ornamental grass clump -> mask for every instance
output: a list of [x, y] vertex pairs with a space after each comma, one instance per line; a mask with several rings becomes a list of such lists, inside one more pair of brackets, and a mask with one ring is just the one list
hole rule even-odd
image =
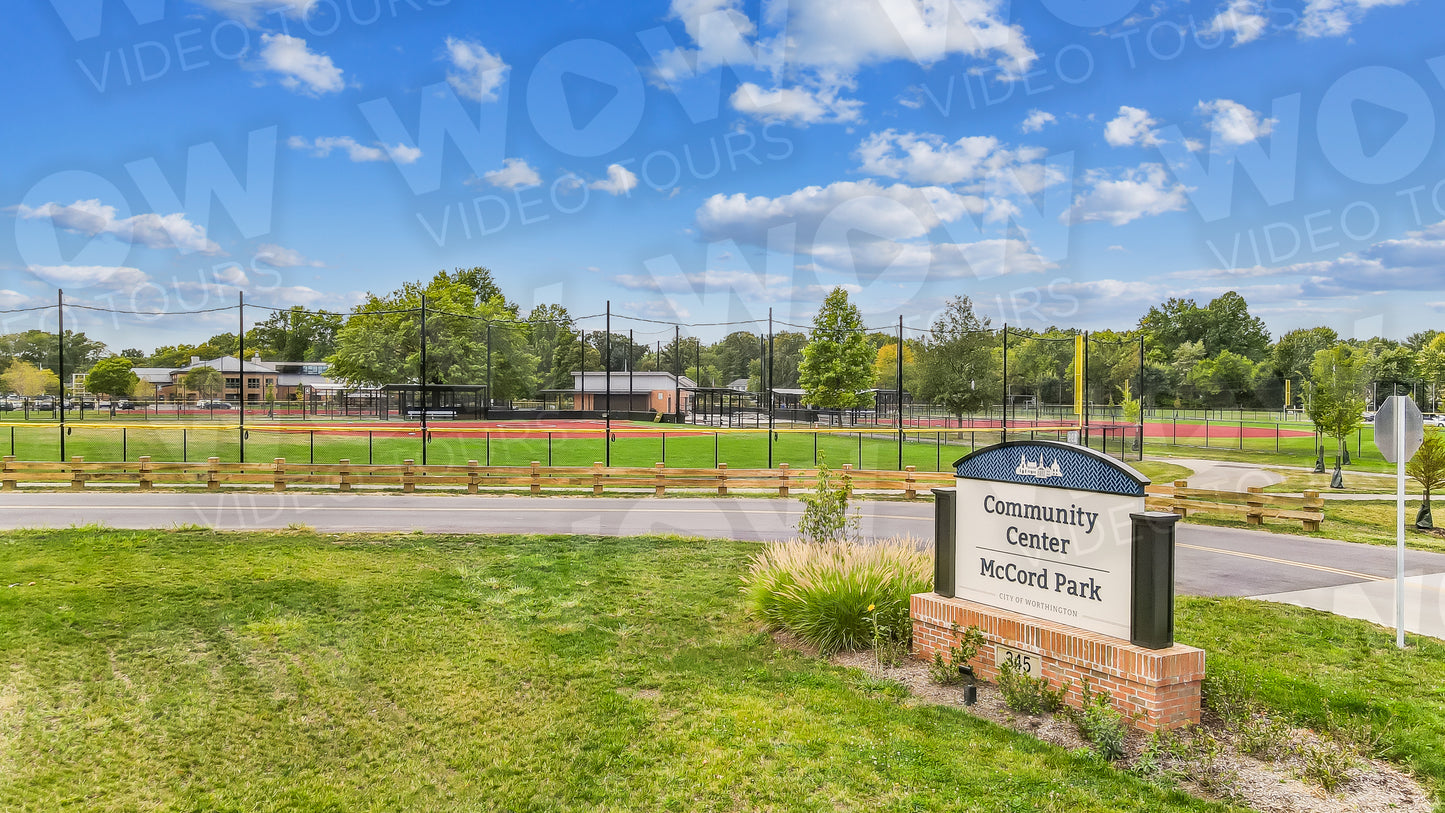
[[744, 589], [750, 610], [772, 629], [787, 630], [826, 654], [870, 647], [881, 634], [891, 643], [911, 641], [910, 595], [932, 589], [932, 555], [913, 538], [897, 537], [867, 542], [838, 541], [820, 545], [798, 540], [772, 543], [752, 558]]

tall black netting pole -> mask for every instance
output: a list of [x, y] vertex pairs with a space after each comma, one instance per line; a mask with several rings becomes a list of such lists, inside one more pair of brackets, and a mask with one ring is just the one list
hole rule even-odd
[[428, 399], [427, 338], [427, 307], [426, 294], [421, 294], [420, 336], [419, 380], [420, 388], [420, 412], [422, 443], [422, 466], [427, 464], [428, 423], [427, 419]]
[[57, 340], [57, 365], [59, 384], [59, 460], [64, 463], [66, 456], [65, 393], [66, 395], [64, 360], [64, 332], [63, 289], [58, 289], [57, 294], [58, 321]]
[[247, 401], [247, 380], [245, 368], [245, 348], [244, 335], [245, 331], [244, 310], [244, 291], [238, 291], [238, 347], [237, 354], [238, 366], [239, 418], [239, 462], [245, 463], [245, 442], [246, 438], [245, 423], [245, 416]]
[[1002, 369], [1003, 391], [1003, 413], [1001, 420], [1000, 442], [1006, 442], [1007, 438], [1008, 414], [1008, 394], [1009, 390], [1008, 375], [1008, 327], [1005, 322], [1002, 333]]

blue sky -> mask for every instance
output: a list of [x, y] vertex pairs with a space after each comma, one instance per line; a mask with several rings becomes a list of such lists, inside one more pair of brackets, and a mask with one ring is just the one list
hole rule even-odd
[[[602, 311], [698, 324], [767, 317], [807, 324], [828, 288], [847, 285], [871, 324], [925, 327], [950, 295], [968, 294], [995, 323], [1129, 329], [1149, 306], [1173, 295], [1207, 299], [1237, 289], [1274, 332], [1326, 323], [1347, 336], [1394, 336], [1439, 325], [1445, 301], [1445, 160], [1437, 136], [1445, 111], [1445, 56], [1433, 7], [1423, 0], [850, 0], [476, 3], [451, 0], [37, 0], [8, 7], [0, 44], [9, 114], [0, 135], [0, 309], [50, 303], [61, 286], [70, 302], [144, 312], [217, 308], [235, 303], [341, 308], [447, 267], [486, 265], [521, 306], [560, 301], [576, 316]], [[234, 314], [135, 316], [76, 309], [67, 320], [119, 348], [199, 339], [234, 326]], [[5, 332], [43, 325], [54, 315], [0, 314]]]

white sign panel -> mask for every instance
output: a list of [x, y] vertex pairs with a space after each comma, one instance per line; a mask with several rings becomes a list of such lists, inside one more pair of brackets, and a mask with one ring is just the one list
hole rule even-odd
[[956, 482], [958, 522], [954, 594], [960, 598], [1126, 640], [1131, 638], [1132, 590], [1132, 513], [1144, 511], [1143, 485], [1148, 482], [1129, 467], [1086, 448], [1055, 443], [1026, 441], [990, 447], [958, 461]]

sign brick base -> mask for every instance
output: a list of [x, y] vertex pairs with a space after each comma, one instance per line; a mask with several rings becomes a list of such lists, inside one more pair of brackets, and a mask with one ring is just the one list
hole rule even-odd
[[976, 676], [989, 681], [997, 680], [996, 644], [1039, 655], [1043, 675], [1055, 688], [1067, 679], [1071, 684], [1064, 701], [1077, 708], [1082, 702], [1083, 679], [1087, 677], [1093, 691], [1108, 690], [1115, 707], [1129, 718], [1135, 728], [1145, 731], [1174, 728], [1200, 722], [1202, 680], [1205, 674], [1205, 653], [1202, 649], [1176, 644], [1168, 648], [1155, 650], [1134, 646], [1125, 641], [961, 599], [943, 597], [930, 592], [912, 595], [913, 656], [931, 660], [935, 651], [942, 651], [946, 657], [955, 640], [952, 630], [955, 624], [960, 632], [976, 626], [988, 641], [972, 663]]

